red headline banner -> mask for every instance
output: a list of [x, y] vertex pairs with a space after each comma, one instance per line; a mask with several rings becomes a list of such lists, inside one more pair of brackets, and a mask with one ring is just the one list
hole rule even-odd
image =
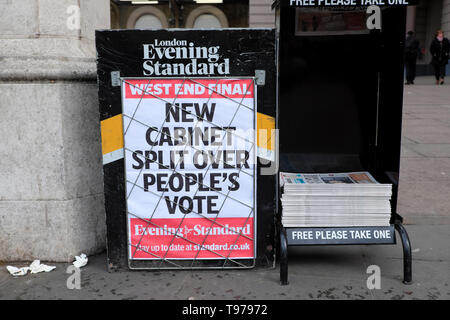
[[155, 99], [159, 98], [164, 99], [185, 98], [215, 98], [213, 99], [224, 98], [238, 99], [247, 98], [254, 98], [254, 87], [252, 79], [198, 79], [194, 80], [184, 79], [141, 79], [137, 80], [124, 80], [126, 99]]
[[130, 250], [133, 259], [159, 259], [164, 257], [168, 259], [189, 259], [200, 258], [204, 259], [231, 258], [254, 258], [254, 229], [253, 218], [217, 218], [215, 223], [207, 219], [199, 218], [171, 219], [152, 219], [150, 224], [142, 219], [136, 218], [131, 218], [129, 228], [130, 228], [131, 242]]

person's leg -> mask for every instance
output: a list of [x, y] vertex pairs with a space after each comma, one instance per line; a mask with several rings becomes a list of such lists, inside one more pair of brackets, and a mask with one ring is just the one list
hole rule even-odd
[[444, 64], [445, 65], [441, 65], [440, 72], [440, 84], [444, 84], [444, 80], [446, 72], [446, 65]]
[[414, 82], [416, 75], [416, 64], [417, 60], [415, 57], [412, 61], [411, 66], [411, 83], [414, 84]]
[[435, 63], [433, 65], [435, 73], [436, 83], [438, 85], [440, 81], [440, 68], [439, 64]]
[[410, 84], [411, 82], [411, 76], [412, 72], [410, 60], [411, 59], [407, 58], [405, 60], [406, 76], [406, 84]]

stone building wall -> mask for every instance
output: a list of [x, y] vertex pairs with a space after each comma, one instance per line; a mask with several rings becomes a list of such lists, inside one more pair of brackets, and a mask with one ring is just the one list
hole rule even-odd
[[94, 29], [109, 28], [110, 15], [109, 0], [9, 0], [0, 2], [0, 107], [0, 140], [0, 254], [0, 261], [40, 259], [50, 261], [69, 261], [82, 252], [90, 255], [105, 248], [105, 222], [102, 170], [94, 38]]

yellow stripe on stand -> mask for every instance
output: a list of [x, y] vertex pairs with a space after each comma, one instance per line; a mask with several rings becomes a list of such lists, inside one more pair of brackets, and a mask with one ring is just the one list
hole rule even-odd
[[102, 121], [101, 122], [101, 131], [102, 145], [103, 163], [104, 165], [117, 160], [123, 158], [123, 150], [124, 144], [123, 139], [123, 135], [122, 114], [120, 114]]
[[261, 113], [257, 113], [257, 144], [258, 148], [257, 152], [259, 157], [266, 159], [266, 160], [275, 161], [275, 133], [276, 135], [275, 126], [275, 118]]
[[[106, 164], [117, 160], [123, 158], [123, 150], [124, 146], [123, 135], [122, 114], [120, 114], [102, 121], [101, 122], [101, 133], [102, 143], [103, 163]], [[257, 136], [258, 156], [271, 161], [274, 161], [275, 143], [275, 118], [261, 113], [257, 113]]]

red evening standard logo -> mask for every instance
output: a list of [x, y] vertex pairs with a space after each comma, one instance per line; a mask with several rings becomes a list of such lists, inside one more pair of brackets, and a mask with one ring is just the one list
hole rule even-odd
[[229, 98], [233, 99], [254, 98], [254, 84], [252, 79], [198, 79], [194, 80], [170, 79], [152, 79], [150, 80], [140, 79], [138, 80], [125, 80], [125, 97], [128, 99], [146, 99], [159, 98], [164, 99], [185, 98]]
[[[213, 259], [223, 259], [224, 257], [235, 258], [254, 258], [254, 233], [253, 218], [217, 218], [216, 223], [202, 218], [185, 218], [181, 224], [181, 219], [152, 219], [150, 225], [141, 219], [131, 218], [129, 223], [131, 238], [131, 254], [132, 258], [143, 259], [158, 259], [158, 257], [165, 257], [171, 259], [192, 259], [196, 258]], [[136, 250], [138, 243], [141, 250]], [[174, 238], [175, 232], [179, 237]]]

